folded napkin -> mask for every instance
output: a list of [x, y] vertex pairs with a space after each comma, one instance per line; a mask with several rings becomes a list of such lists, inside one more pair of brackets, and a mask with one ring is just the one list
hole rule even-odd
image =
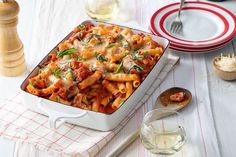
[[[115, 136], [132, 117], [136, 114], [138, 109], [134, 110], [112, 131], [104, 132], [97, 131], [66, 123], [60, 126], [57, 130], [53, 130], [49, 128], [47, 122], [48, 118], [46, 116], [36, 113], [25, 108], [23, 104], [23, 97], [21, 93], [20, 93], [15, 96], [4, 103], [0, 105], [0, 136], [20, 143], [22, 149], [17, 149], [17, 156], [31, 156], [23, 153], [26, 151], [20, 151], [25, 147], [29, 148], [34, 149], [32, 156], [36, 156], [37, 152], [36, 150], [48, 152], [48, 154], [66, 156], [76, 157], [80, 156], [89, 157], [94, 156]], [[143, 98], [141, 104], [145, 102], [166, 76], [168, 72], [172, 69], [179, 59], [178, 57], [170, 56], [169, 57], [165, 66], [160, 73], [158, 77], [151, 88], [147, 92]]]

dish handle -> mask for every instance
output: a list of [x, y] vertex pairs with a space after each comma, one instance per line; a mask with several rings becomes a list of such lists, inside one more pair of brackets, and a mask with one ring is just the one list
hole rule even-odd
[[[46, 112], [49, 117], [48, 123], [49, 121], [49, 127], [53, 129], [55, 129], [64, 123], [65, 123], [65, 120], [62, 120], [64, 118], [79, 118], [85, 116], [87, 113], [87, 111], [82, 111], [82, 112], [78, 114], [77, 113], [73, 113], [67, 114], [69, 113], [63, 113], [58, 111], [52, 107], [44, 102], [42, 98], [39, 98], [38, 105], [37, 103], [38, 108], [45, 112]], [[56, 125], [58, 120], [59, 120], [61, 119], [61, 122], [57, 125]]]

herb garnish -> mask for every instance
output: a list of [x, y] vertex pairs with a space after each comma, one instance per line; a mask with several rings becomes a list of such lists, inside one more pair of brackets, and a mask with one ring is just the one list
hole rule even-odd
[[116, 71], [115, 70], [115, 74], [116, 74], [120, 73], [123, 67], [123, 62], [121, 62], [118, 67]]
[[73, 79], [74, 79], [78, 76], [76, 75], [75, 75], [73, 71], [72, 72], [71, 68], [69, 72], [71, 73]]
[[128, 74], [133, 67], [137, 72], [142, 72], [143, 70], [144, 69], [140, 66], [136, 64], [132, 65], [129, 69], [128, 72]]
[[88, 43], [93, 37], [95, 37], [100, 40], [101, 36], [97, 34], [94, 34], [94, 33], [90, 35], [86, 42]]
[[96, 54], [95, 57], [96, 55], [96, 59], [103, 62], [103, 61], [107, 61], [107, 58], [104, 58], [106, 57], [100, 54]]
[[81, 58], [83, 57], [78, 56], [78, 61], [86, 61], [88, 59], [84, 58]]
[[92, 35], [97, 38], [100, 39], [101, 37], [101, 35], [93, 33]]
[[124, 38], [125, 37], [121, 34], [118, 34], [118, 37], [119, 41], [123, 40]]
[[74, 48], [71, 48], [64, 50], [58, 53], [57, 58], [63, 57], [65, 55], [69, 55], [75, 52], [77, 50]]
[[136, 65], [133, 66], [137, 72], [139, 72], [143, 71], [143, 68], [140, 66], [136, 64]]
[[130, 59], [134, 61], [137, 60], [141, 60], [145, 57], [142, 55], [133, 55]]
[[140, 49], [142, 48], [136, 48], [132, 51], [135, 53]]
[[95, 42], [95, 46], [101, 45], [103, 43], [100, 41], [96, 43]]
[[62, 69], [58, 68], [53, 71], [53, 75], [58, 76], [59, 78], [61, 71], [61, 70]]
[[81, 42], [81, 45], [84, 46], [88, 46], [88, 43], [86, 42]]
[[68, 73], [69, 74], [71, 75], [73, 80], [77, 77], [72, 70], [73, 69], [68, 69], [66, 73], [65, 73], [63, 77], [65, 77], [63, 78], [67, 77]]
[[129, 46], [129, 45], [127, 41], [124, 41], [119, 43], [123, 46], [121, 47], [128, 48]]
[[82, 46], [87, 46], [90, 41], [93, 37], [95, 37], [100, 40], [101, 40], [101, 36], [97, 34], [94, 34], [94, 33], [90, 35], [87, 40], [81, 43]]
[[29, 85], [34, 86], [35, 84], [35, 82], [29, 82]]
[[81, 29], [85, 29], [85, 26], [82, 24], [78, 25], [77, 27]]
[[106, 48], [110, 48], [115, 46], [117, 44], [114, 43], [109, 44]]

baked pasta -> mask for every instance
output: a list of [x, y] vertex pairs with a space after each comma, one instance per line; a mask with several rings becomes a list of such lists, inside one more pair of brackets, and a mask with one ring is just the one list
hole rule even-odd
[[129, 97], [145, 78], [159, 59], [163, 52], [163, 47], [156, 42], [149, 35], [139, 34], [135, 34], [130, 28], [122, 28], [116, 25], [110, 26], [102, 24], [94, 25], [90, 23], [82, 24], [76, 27], [67, 39], [62, 42], [57, 46], [57, 50], [49, 54], [45, 63], [40, 68], [37, 75], [30, 78], [26, 87], [26, 91], [35, 95], [61, 103], [68, 105], [98, 112], [111, 113], [118, 109], [127, 98]]

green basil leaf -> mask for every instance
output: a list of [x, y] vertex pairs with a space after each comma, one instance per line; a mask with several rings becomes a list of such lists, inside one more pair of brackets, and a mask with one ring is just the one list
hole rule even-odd
[[72, 70], [72, 69], [69, 68], [66, 72], [63, 77], [66, 78], [68, 74], [71, 74], [72, 78], [75, 79], [77, 77]]
[[143, 70], [144, 69], [140, 66], [136, 64], [133, 66], [137, 72], [142, 72]]
[[53, 75], [58, 76], [60, 76], [61, 70], [62, 69], [58, 68], [53, 71]]
[[127, 51], [125, 52], [125, 56], [126, 56], [131, 52]]
[[80, 57], [78, 55], [78, 61], [86, 61], [88, 59]]
[[145, 57], [142, 55], [133, 55], [131, 58], [131, 60], [135, 61], [136, 60], [141, 60]]
[[29, 82], [29, 85], [34, 86], [35, 84], [35, 82]]
[[95, 46], [102, 45], [102, 42], [100, 41], [96, 43], [95, 42]]
[[116, 74], [120, 73], [123, 67], [123, 62], [121, 62], [118, 67], [116, 71], [115, 70], [115, 74]]
[[85, 29], [85, 25], [81, 24], [77, 26], [79, 27], [77, 28], [84, 29]]
[[69, 71], [71, 74], [73, 79], [74, 79], [78, 76], [76, 75], [75, 75], [73, 71], [70, 69]]
[[124, 38], [125, 37], [121, 34], [118, 34], [118, 37], [119, 41], [123, 40]]
[[129, 43], [126, 41], [121, 42], [119, 43], [123, 46], [121, 47], [128, 48], [129, 47]]
[[89, 44], [86, 42], [81, 42], [82, 47], [83, 46], [87, 46]]
[[101, 37], [101, 35], [95, 34], [93, 33], [92, 35], [97, 38], [100, 39]]
[[132, 65], [129, 69], [128, 72], [128, 74], [133, 67], [137, 72], [142, 72], [143, 70], [144, 69], [140, 66], [136, 64]]
[[135, 53], [141, 48], [136, 48], [132, 51]]
[[110, 48], [115, 46], [117, 44], [113, 43], [111, 44], [110, 44], [105, 48]]
[[107, 61], [107, 58], [104, 58], [106, 57], [100, 54], [96, 54], [96, 59], [103, 62], [103, 61]]
[[94, 34], [94, 33], [90, 35], [86, 42], [88, 43], [93, 37], [95, 37], [100, 40], [101, 36], [97, 34]]
[[58, 53], [57, 58], [63, 57], [65, 55], [69, 55], [75, 52], [77, 50], [74, 48], [71, 48], [64, 50]]
[[129, 44], [127, 43], [125, 44], [123, 44], [124, 49], [125, 48], [129, 47]]

